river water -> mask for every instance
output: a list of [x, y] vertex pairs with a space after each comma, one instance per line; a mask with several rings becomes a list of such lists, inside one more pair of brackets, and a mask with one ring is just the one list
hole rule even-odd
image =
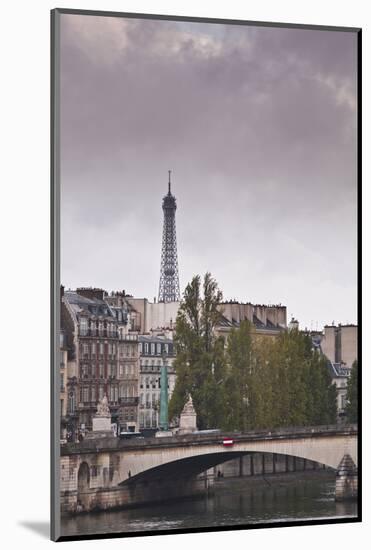
[[305, 476], [296, 479], [282, 477], [279, 479], [263, 478], [252, 480], [241, 478], [226, 479], [216, 482], [215, 490], [212, 494], [176, 502], [156, 504], [152, 506], [75, 516], [62, 519], [62, 535], [69, 536], [104, 533], [166, 530], [255, 524], [260, 523], [347, 517], [357, 517], [357, 502], [336, 503], [334, 499], [335, 482], [333, 476], [307, 472]]

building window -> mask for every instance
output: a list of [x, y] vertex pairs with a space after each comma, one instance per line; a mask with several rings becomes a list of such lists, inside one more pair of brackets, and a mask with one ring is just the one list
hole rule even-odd
[[100, 378], [104, 378], [104, 366], [101, 362], [101, 364], [99, 364], [99, 376]]
[[159, 343], [157, 343], [157, 355], [161, 355], [161, 344]]
[[70, 393], [69, 391], [68, 404], [68, 410], [70, 414], [73, 414], [75, 411], [75, 395], [73, 391], [71, 391]]
[[151, 345], [151, 355], [154, 355], [155, 353], [155, 345], [153, 342]]
[[146, 411], [145, 420], [145, 426], [146, 428], [150, 428], [151, 426], [151, 418], [149, 410], [147, 413]]
[[145, 353], [147, 356], [148, 352], [148, 343], [145, 343]]
[[141, 341], [139, 344], [139, 353], [142, 354], [143, 347]]
[[84, 403], [88, 403], [89, 401], [89, 388], [87, 387], [83, 387], [83, 393], [82, 395], [83, 399], [82, 399]]
[[92, 386], [91, 389], [91, 400], [94, 404], [96, 401], [96, 390], [95, 386]]
[[82, 336], [86, 336], [88, 332], [88, 322], [87, 318], [83, 317], [81, 317], [80, 320], [80, 335]]
[[60, 390], [63, 391], [64, 391], [64, 376], [63, 372], [60, 376], [60, 381], [61, 385]]
[[102, 400], [104, 396], [104, 386], [99, 386], [99, 400]]

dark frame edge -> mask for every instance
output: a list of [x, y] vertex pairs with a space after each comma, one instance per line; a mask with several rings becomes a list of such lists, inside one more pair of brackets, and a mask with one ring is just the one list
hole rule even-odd
[[59, 18], [58, 10], [51, 10], [50, 15], [50, 261], [50, 298], [51, 302], [50, 315], [51, 338], [50, 343], [50, 378], [51, 382], [50, 391], [51, 412], [50, 427], [50, 449], [51, 453], [50, 472], [51, 483], [50, 492], [50, 539], [56, 541], [60, 539], [60, 493], [59, 474], [60, 408], [59, 402], [57, 369], [59, 354], [59, 302], [60, 286], [59, 282], [60, 276], [59, 272], [60, 262], [59, 257], [60, 253], [59, 230], [60, 203], [59, 198], [59, 141], [58, 137], [59, 127]]
[[257, 21], [238, 19], [210, 18], [206, 17], [170, 15], [145, 13], [125, 12], [121, 12], [101, 10], [90, 10], [67, 8], [54, 8], [56, 13], [70, 15], [82, 15], [106, 17], [112, 17], [131, 18], [186, 22], [193, 22], [236, 25], [264, 27], [283, 27], [295, 29], [312, 30], [324, 31], [328, 30], [340, 32], [357, 32], [362, 29], [357, 27], [333, 26], [311, 24], [291, 23], [279, 22]]
[[362, 521], [362, 475], [363, 471], [362, 452], [362, 371], [363, 367], [362, 362], [362, 328], [363, 324], [362, 315], [362, 217], [362, 120], [362, 28], [357, 30], [357, 250], [357, 296], [358, 336], [357, 346], [358, 350], [358, 432], [358, 513], [359, 521]]

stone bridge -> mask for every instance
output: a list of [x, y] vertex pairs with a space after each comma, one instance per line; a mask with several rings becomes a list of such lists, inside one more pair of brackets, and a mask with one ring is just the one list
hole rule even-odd
[[[61, 449], [61, 504], [63, 512], [73, 512], [112, 508], [189, 495], [206, 488], [197, 475], [219, 464], [247, 454], [260, 453], [298, 457], [325, 465], [336, 471], [336, 498], [356, 497], [357, 491], [357, 426], [347, 426], [324, 426], [309, 428], [296, 428], [244, 433], [202, 433], [179, 436], [125, 440], [117, 438], [87, 439], [83, 442], [64, 445]], [[231, 445], [226, 445], [226, 439], [231, 440]]]

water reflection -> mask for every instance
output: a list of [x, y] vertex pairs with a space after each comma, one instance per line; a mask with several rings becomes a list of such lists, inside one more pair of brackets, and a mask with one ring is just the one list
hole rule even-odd
[[62, 535], [165, 530], [230, 525], [253, 524], [265, 522], [344, 517], [355, 517], [357, 513], [357, 504], [353, 502], [336, 503], [334, 499], [334, 479], [322, 478], [307, 478], [303, 480], [275, 483], [266, 482], [261, 478], [257, 484], [252, 485], [240, 479], [230, 479], [218, 484], [215, 493], [204, 497], [169, 503], [157, 504], [150, 507], [145, 507], [65, 518], [62, 521]]

